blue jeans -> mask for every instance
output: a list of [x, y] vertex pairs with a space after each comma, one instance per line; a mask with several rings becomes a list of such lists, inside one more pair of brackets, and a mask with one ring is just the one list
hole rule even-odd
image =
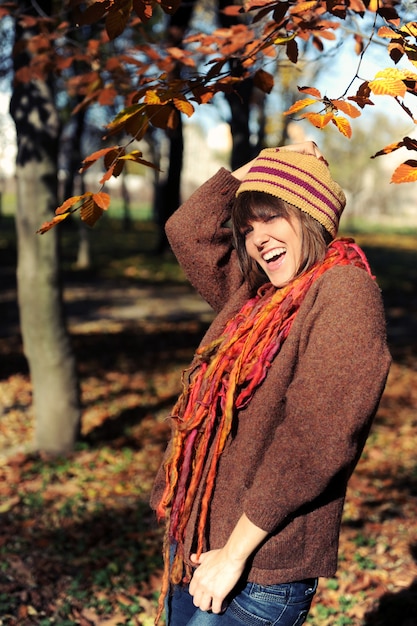
[[188, 591], [188, 587], [176, 587], [167, 599], [167, 626], [300, 626], [306, 619], [312, 600], [317, 588], [317, 579], [309, 579], [304, 581], [264, 586], [249, 582], [237, 595], [233, 597], [223, 614], [214, 614], [209, 611], [202, 611], [194, 606], [192, 597]]

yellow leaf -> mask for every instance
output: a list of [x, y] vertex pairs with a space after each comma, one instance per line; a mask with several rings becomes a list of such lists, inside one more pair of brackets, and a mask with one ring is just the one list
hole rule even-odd
[[155, 90], [147, 90], [146, 93], [145, 98], [145, 102], [148, 104], [161, 104], [161, 100], [159, 96]]
[[329, 112], [324, 114], [312, 113], [306, 113], [301, 116], [305, 118], [317, 128], [323, 129], [333, 118], [333, 113]]
[[299, 111], [313, 104], [317, 103], [317, 99], [307, 98], [305, 99], [296, 101], [288, 110], [284, 112], [284, 115], [290, 115]]
[[414, 37], [417, 37], [417, 22], [410, 22], [403, 25], [400, 30], [408, 35], [410, 35]]
[[176, 109], [190, 117], [192, 116], [194, 112], [194, 108], [192, 104], [188, 101], [185, 99], [177, 98], [173, 98], [173, 102]]
[[337, 127], [340, 132], [345, 136], [349, 138], [351, 138], [352, 132], [351, 127], [348, 120], [346, 118], [339, 116], [334, 116], [332, 120], [331, 120]]
[[281, 45], [286, 44], [291, 41], [295, 38], [295, 33], [287, 36], [278, 37], [273, 40], [273, 44], [276, 45]]
[[104, 211], [94, 201], [92, 196], [87, 198], [81, 207], [80, 212], [81, 219], [90, 227], [94, 226], [95, 224], [102, 215]]
[[374, 94], [375, 95], [386, 95], [394, 97], [404, 97], [406, 93], [407, 89], [405, 84], [401, 79], [389, 78], [384, 78], [371, 81], [368, 84], [369, 87]]
[[115, 117], [107, 126], [110, 132], [119, 132], [123, 127], [129, 119], [140, 113], [142, 113], [145, 109], [146, 104], [141, 103], [137, 104], [134, 104], [127, 107], [118, 113]]
[[391, 178], [391, 183], [396, 183], [417, 182], [417, 161], [413, 160], [408, 160], [397, 167], [393, 174]]
[[150, 167], [159, 171], [159, 167], [154, 164], [142, 158], [142, 152], [138, 151], [139, 150], [135, 150], [119, 158], [121, 159], [118, 160], [127, 160], [131, 161]]
[[333, 106], [337, 109], [348, 115], [353, 118], [355, 118], [360, 117], [361, 113], [356, 107], [349, 103], [345, 101], [341, 100], [330, 100]]
[[377, 12], [379, 8], [380, 0], [370, 0], [368, 7], [368, 10], [372, 12]]

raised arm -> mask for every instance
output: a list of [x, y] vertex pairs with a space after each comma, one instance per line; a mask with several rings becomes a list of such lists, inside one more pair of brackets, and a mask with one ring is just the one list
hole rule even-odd
[[232, 231], [227, 223], [231, 214], [231, 206], [240, 181], [225, 169], [221, 170], [194, 192], [191, 196], [173, 215], [166, 224], [166, 232], [173, 251], [191, 283], [215, 311], [220, 311], [233, 292], [237, 290], [242, 283], [243, 279], [238, 265], [237, 256], [232, 244]]

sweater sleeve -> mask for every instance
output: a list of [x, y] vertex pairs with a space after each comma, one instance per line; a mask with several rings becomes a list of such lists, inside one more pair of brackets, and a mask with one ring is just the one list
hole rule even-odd
[[190, 282], [215, 311], [220, 311], [233, 293], [244, 281], [238, 265], [237, 254], [233, 247], [231, 229], [226, 224], [231, 215], [231, 207], [239, 182], [227, 169], [222, 169], [191, 195], [191, 196], [173, 215], [167, 222], [166, 233], [172, 249]]
[[391, 359], [386, 344], [385, 320], [379, 289], [365, 271], [349, 267], [330, 270], [316, 283], [321, 283], [312, 296], [314, 301], [307, 315], [303, 317], [298, 350], [298, 361], [284, 400], [284, 415], [277, 425], [245, 500], [244, 509], [249, 519], [264, 530], [272, 532], [291, 519], [302, 507], [319, 502], [325, 493], [325, 499], [343, 495], [349, 477], [359, 458], [385, 385]]

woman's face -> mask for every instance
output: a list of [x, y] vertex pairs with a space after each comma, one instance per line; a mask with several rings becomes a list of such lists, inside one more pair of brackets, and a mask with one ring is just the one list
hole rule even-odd
[[265, 221], [257, 220], [251, 221], [244, 233], [247, 254], [263, 269], [272, 284], [276, 287], [281, 287], [288, 283], [296, 274], [300, 266], [302, 245], [301, 225], [299, 220], [294, 218], [287, 219], [282, 217], [272, 216]]

